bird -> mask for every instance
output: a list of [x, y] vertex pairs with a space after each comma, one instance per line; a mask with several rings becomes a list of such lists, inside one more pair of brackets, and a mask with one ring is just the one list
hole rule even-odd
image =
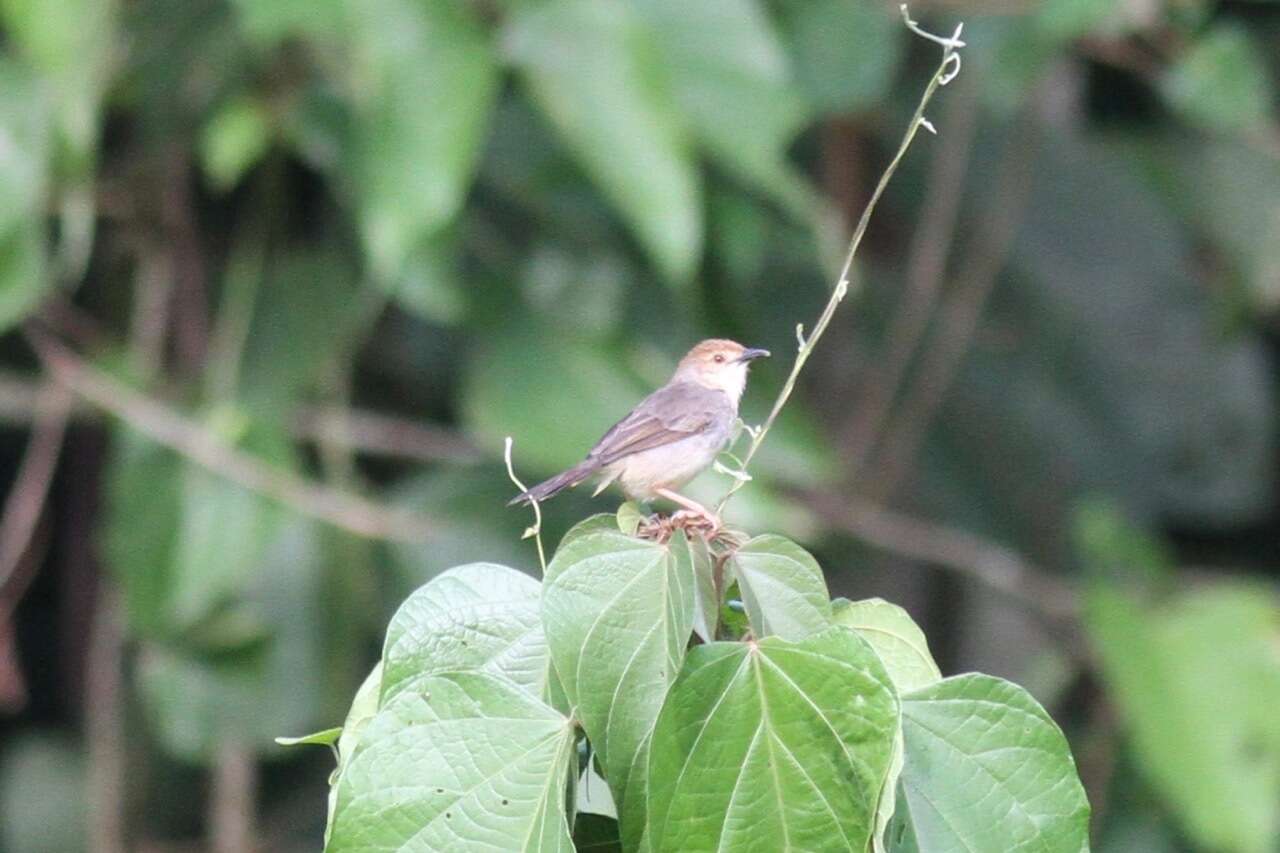
[[661, 497], [720, 528], [720, 519], [706, 507], [676, 491], [710, 466], [732, 437], [751, 361], [771, 355], [767, 349], [749, 348], [728, 339], [705, 339], [694, 346], [679, 362], [669, 382], [642, 400], [634, 409], [605, 433], [580, 463], [520, 493], [507, 505], [538, 503], [596, 476], [600, 480], [593, 497], [616, 481], [627, 498], [647, 503]]

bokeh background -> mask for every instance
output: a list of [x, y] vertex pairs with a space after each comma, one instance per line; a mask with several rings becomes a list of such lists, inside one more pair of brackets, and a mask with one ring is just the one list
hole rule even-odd
[[[531, 481], [572, 463], [702, 336], [729, 336], [776, 353], [754, 371], [746, 419], [760, 420], [791, 366], [797, 322], [812, 323], [829, 294], [848, 233], [902, 134], [940, 50], [907, 32], [894, 5], [863, 0], [3, 0], [0, 4], [0, 769], [0, 848], [7, 852], [317, 850], [332, 758], [323, 747], [279, 748], [272, 738], [338, 725], [397, 602], [432, 575], [462, 561], [493, 560], [537, 572], [525, 511], [508, 509], [502, 438], [514, 436], [516, 469]], [[1280, 3], [1195, 0], [951, 0], [912, 8], [926, 28], [947, 33], [964, 20], [964, 69], [927, 110], [938, 136], [921, 133], [875, 214], [846, 300], [728, 517], [736, 527], [797, 537], [818, 555], [834, 593], [898, 601], [923, 625], [945, 674], [980, 669], [1025, 683], [1067, 731], [1093, 805], [1097, 851], [1280, 851], [1280, 509], [1276, 442], [1280, 300]], [[571, 494], [547, 504], [547, 539], [618, 498]], [[713, 499], [730, 481], [711, 472], [693, 490]]]

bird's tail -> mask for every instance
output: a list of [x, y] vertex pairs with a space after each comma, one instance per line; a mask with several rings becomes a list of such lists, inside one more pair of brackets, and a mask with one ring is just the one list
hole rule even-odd
[[508, 505], [528, 504], [535, 500], [540, 502], [553, 496], [566, 488], [576, 486], [596, 471], [599, 464], [593, 460], [584, 461], [561, 473], [528, 489], [509, 501]]

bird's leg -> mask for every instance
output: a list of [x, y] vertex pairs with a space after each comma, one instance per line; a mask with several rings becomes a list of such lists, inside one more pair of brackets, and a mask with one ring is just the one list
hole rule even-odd
[[691, 512], [691, 513], [704, 519], [711, 524], [713, 530], [719, 530], [722, 525], [720, 518], [698, 502], [665, 488], [654, 488], [654, 494], [667, 499]]

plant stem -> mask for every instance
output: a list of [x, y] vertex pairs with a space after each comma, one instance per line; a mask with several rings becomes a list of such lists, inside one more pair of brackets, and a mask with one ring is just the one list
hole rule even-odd
[[[793, 391], [800, 373], [849, 289], [849, 276], [856, 253], [865, 234], [872, 214], [889, 182], [921, 127], [933, 129], [924, 116], [924, 111], [939, 87], [952, 80], [959, 68], [958, 49], [964, 45], [959, 40], [963, 25], [958, 26], [953, 37], [946, 39], [924, 33], [907, 15], [906, 5], [900, 7], [907, 25], [912, 32], [943, 45], [942, 60], [929, 81], [894, 156], [882, 174], [854, 230], [848, 251], [832, 294], [807, 339], [803, 336], [803, 325], [797, 327], [799, 347], [792, 369], [767, 418], [752, 434], [752, 439], [740, 468], [744, 474]], [[715, 513], [719, 516], [728, 502], [749, 478], [736, 478], [716, 506]]]

